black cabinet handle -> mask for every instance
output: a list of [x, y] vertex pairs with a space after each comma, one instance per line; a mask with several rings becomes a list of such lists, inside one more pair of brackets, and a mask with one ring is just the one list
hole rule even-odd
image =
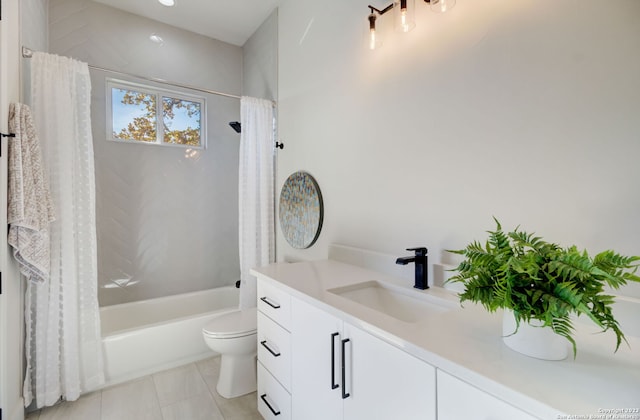
[[331, 335], [331, 389], [335, 389], [339, 387], [339, 384], [336, 383], [335, 378], [335, 338], [340, 335], [338, 334], [340, 333], [336, 332], [332, 334]]
[[280, 308], [280, 305], [278, 304], [274, 304], [269, 301], [266, 296], [265, 297], [261, 297], [260, 300], [261, 300], [273, 308], [276, 309]]
[[266, 398], [267, 394], [264, 394], [260, 397], [270, 410], [274, 415], [275, 416], [280, 415], [281, 413], [280, 411], [276, 411], [269, 403]]
[[348, 398], [351, 394], [346, 392], [346, 358], [345, 351], [346, 343], [350, 342], [350, 339], [343, 339], [341, 342], [341, 370], [342, 392], [342, 399]]
[[279, 357], [281, 354], [282, 353], [278, 352], [277, 353], [273, 350], [267, 345], [267, 340], [265, 340], [260, 342], [260, 344], [265, 348], [275, 357]]

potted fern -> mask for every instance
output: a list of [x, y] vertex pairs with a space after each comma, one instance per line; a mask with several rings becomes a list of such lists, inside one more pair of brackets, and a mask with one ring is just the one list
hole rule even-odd
[[493, 312], [500, 308], [505, 310], [504, 338], [507, 345], [516, 350], [534, 357], [558, 360], [566, 357], [566, 345], [564, 345], [565, 356], [540, 353], [533, 347], [539, 344], [537, 337], [528, 342], [514, 339], [523, 326], [530, 324], [542, 327], [533, 329], [560, 338], [564, 344], [568, 340], [572, 346], [575, 359], [576, 349], [571, 314], [588, 317], [604, 331], [611, 330], [616, 334], [616, 352], [625, 337], [612, 312], [614, 297], [605, 293], [605, 286], [617, 289], [630, 281], [639, 282], [640, 278], [635, 274], [640, 260], [638, 256], [627, 257], [610, 250], [599, 253], [592, 258], [586, 251], [580, 251], [574, 246], [564, 248], [518, 229], [511, 232], [504, 232], [498, 220], [494, 218], [497, 226], [495, 231], [489, 231], [489, 237], [484, 245], [474, 240], [463, 249], [448, 251], [466, 257], [454, 270], [458, 273], [448, 281], [462, 283], [465, 291], [459, 295], [461, 302], [470, 301], [482, 304], [488, 311]]

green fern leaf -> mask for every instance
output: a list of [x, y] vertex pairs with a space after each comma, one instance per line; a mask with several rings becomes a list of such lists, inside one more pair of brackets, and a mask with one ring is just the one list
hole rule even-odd
[[517, 228], [510, 232], [504, 232], [498, 220], [494, 217], [496, 229], [488, 232], [488, 238], [483, 245], [480, 241], [472, 241], [464, 249], [448, 251], [466, 258], [453, 271], [457, 273], [447, 281], [464, 284], [464, 292], [460, 294], [461, 303], [467, 300], [482, 304], [491, 313], [499, 308], [513, 309], [517, 324], [534, 319], [539, 320], [572, 343], [575, 358], [576, 344], [573, 338], [573, 327], [569, 316], [573, 313], [587, 316], [604, 331], [612, 330], [616, 337], [616, 352], [625, 338], [611, 310], [615, 298], [604, 293], [605, 285], [616, 289], [630, 282], [640, 282], [640, 278], [636, 273], [640, 265], [640, 256], [627, 257], [610, 250], [602, 252], [591, 258], [586, 251], [580, 251], [574, 246], [563, 248]]

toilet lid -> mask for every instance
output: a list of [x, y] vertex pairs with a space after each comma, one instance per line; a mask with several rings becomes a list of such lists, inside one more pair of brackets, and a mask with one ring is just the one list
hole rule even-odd
[[238, 310], [216, 317], [206, 324], [202, 332], [209, 337], [220, 338], [231, 338], [244, 336], [256, 333], [257, 329], [257, 307], [242, 310]]

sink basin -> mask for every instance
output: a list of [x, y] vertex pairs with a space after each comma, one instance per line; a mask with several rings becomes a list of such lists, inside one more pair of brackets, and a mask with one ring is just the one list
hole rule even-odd
[[427, 294], [429, 292], [420, 292], [376, 281], [369, 281], [332, 289], [327, 291], [356, 303], [385, 314], [398, 320], [410, 323], [414, 323], [431, 315], [444, 313], [458, 307], [457, 303]]

